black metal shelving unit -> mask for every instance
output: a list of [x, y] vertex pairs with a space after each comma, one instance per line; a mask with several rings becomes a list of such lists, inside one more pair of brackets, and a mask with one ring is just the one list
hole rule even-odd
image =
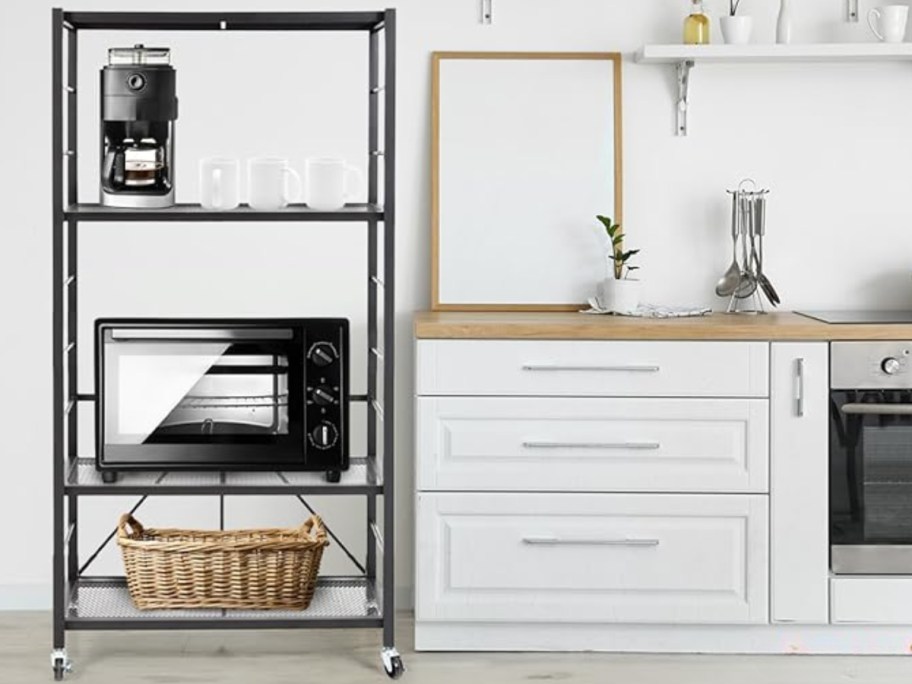
[[[382, 661], [387, 674], [396, 679], [404, 670], [394, 643], [394, 335], [396, 10], [373, 12], [73, 12], [52, 9], [53, 289], [53, 649], [51, 658], [55, 679], [60, 680], [71, 667], [65, 644], [68, 630], [354, 628], [382, 628]], [[80, 393], [77, 360], [79, 223], [104, 221], [187, 222], [281, 221], [286, 222], [358, 222], [366, 224], [368, 272], [364, 284], [367, 300], [367, 394], [351, 397], [367, 406], [367, 454], [354, 459], [338, 484], [327, 483], [321, 473], [281, 472], [160, 472], [124, 474], [117, 483], [105, 484], [94, 468], [94, 459], [78, 455], [77, 424], [79, 411], [95, 402], [95, 393]], [[359, 31], [368, 39], [368, 92], [364, 94], [368, 112], [368, 201], [333, 212], [316, 211], [299, 204], [266, 213], [245, 207], [218, 213], [188, 204], [157, 210], [118, 209], [78, 202], [77, 59], [80, 30], [230, 31]], [[78, 554], [80, 496], [139, 495], [134, 511], [150, 496], [195, 495], [216, 497], [224, 524], [224, 496], [263, 495], [294, 496], [308, 509], [307, 494], [366, 497], [367, 550], [362, 562], [334, 534], [330, 534], [359, 571], [353, 577], [321, 577], [311, 608], [302, 612], [202, 610], [138, 611], [131, 602], [122, 577], [92, 577], [87, 570], [114, 533], [83, 563]]]

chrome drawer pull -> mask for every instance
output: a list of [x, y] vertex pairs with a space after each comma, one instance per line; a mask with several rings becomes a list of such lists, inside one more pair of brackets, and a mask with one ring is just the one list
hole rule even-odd
[[613, 366], [585, 365], [566, 365], [544, 364], [524, 364], [521, 370], [528, 371], [559, 372], [565, 371], [574, 372], [630, 372], [655, 373], [660, 371], [660, 367], [656, 365], [635, 365]]
[[535, 449], [560, 449], [564, 448], [573, 449], [619, 449], [642, 450], [656, 450], [660, 448], [660, 443], [656, 442], [560, 442], [538, 441], [525, 441], [521, 443], [524, 448]]
[[912, 404], [889, 404], [867, 403], [847, 403], [841, 407], [842, 413], [849, 415], [912, 415]]
[[641, 547], [657, 547], [661, 540], [652, 538], [564, 538], [548, 536], [529, 536], [522, 539], [523, 544], [552, 546], [565, 545], [596, 546], [618, 546]]

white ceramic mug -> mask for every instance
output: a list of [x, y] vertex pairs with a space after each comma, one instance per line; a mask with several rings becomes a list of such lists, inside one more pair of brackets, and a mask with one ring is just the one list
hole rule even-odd
[[[301, 181], [299, 176], [288, 164], [288, 159], [276, 157], [262, 157], [248, 160], [248, 202], [251, 208], [258, 210], [276, 210], [298, 201], [301, 193]], [[294, 190], [289, 190], [289, 178], [293, 180]]]
[[333, 211], [343, 208], [347, 202], [352, 200], [363, 184], [363, 176], [360, 170], [348, 164], [342, 159], [325, 157], [308, 159], [306, 163], [305, 201], [310, 208], [323, 211]]
[[235, 208], [239, 205], [240, 185], [240, 163], [237, 159], [229, 158], [212, 157], [202, 159], [199, 166], [200, 178], [200, 204], [207, 210], [230, 210]]
[[[869, 26], [874, 34], [880, 41], [888, 43], [899, 43], [904, 42], [905, 38], [909, 11], [909, 7], [905, 5], [889, 5], [871, 9], [868, 14], [867, 18]], [[878, 31], [878, 23], [880, 28]]]

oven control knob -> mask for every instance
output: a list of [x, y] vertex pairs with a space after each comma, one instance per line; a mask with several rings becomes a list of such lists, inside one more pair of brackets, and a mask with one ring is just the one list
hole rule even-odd
[[901, 369], [901, 363], [896, 357], [887, 357], [881, 363], [881, 367], [884, 373], [891, 375], [897, 374]]
[[314, 446], [319, 449], [328, 449], [335, 445], [338, 438], [338, 431], [334, 425], [327, 421], [323, 421], [315, 428], [310, 432], [310, 438]]
[[309, 360], [318, 367], [326, 367], [334, 363], [338, 357], [338, 353], [333, 345], [328, 342], [319, 342], [312, 347], [308, 355]]
[[313, 400], [317, 405], [326, 406], [335, 403], [335, 396], [332, 391], [331, 388], [325, 385], [320, 385], [314, 389], [312, 396]]

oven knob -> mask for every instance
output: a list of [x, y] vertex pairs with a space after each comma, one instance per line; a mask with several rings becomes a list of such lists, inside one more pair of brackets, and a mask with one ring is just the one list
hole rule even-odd
[[318, 367], [326, 367], [334, 363], [339, 356], [334, 346], [328, 342], [319, 342], [312, 347], [308, 355], [309, 360]]
[[335, 445], [338, 438], [338, 432], [334, 425], [328, 421], [324, 421], [311, 431], [310, 436], [312, 442], [315, 447], [319, 449], [328, 449]]
[[313, 400], [317, 405], [324, 406], [332, 404], [335, 402], [335, 397], [330, 388], [325, 385], [320, 385], [314, 389], [312, 396]]
[[896, 375], [901, 369], [901, 363], [896, 357], [889, 357], [882, 360], [881, 367], [883, 372], [889, 375]]

